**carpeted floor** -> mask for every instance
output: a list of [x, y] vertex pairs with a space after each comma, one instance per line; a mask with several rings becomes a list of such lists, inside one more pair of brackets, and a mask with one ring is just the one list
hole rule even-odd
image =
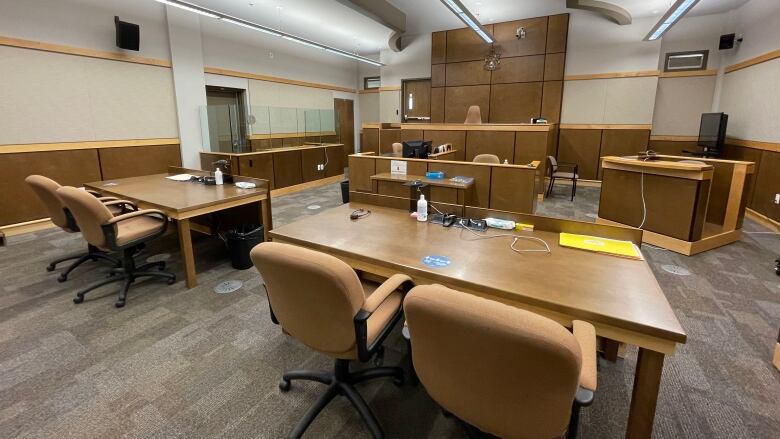
[[[56, 282], [57, 273], [43, 270], [50, 259], [85, 247], [79, 236], [52, 230], [12, 237], [7, 247], [0, 247], [0, 407], [0, 438], [282, 438], [321, 392], [321, 384], [297, 383], [284, 395], [276, 388], [282, 371], [295, 368], [330, 368], [330, 361], [287, 338], [271, 321], [257, 271], [231, 269], [221, 240], [195, 236], [199, 286], [187, 291], [181, 280], [172, 286], [149, 281], [132, 288], [125, 309], [114, 309], [115, 292], [110, 288], [102, 289], [77, 306], [71, 302], [75, 289], [104, 277], [105, 266], [82, 266], [66, 284]], [[689, 338], [666, 363], [654, 433], [656, 438], [776, 438], [780, 432], [780, 374], [770, 364], [780, 318], [780, 278], [774, 275], [772, 262], [780, 253], [780, 236], [750, 233], [739, 243], [689, 258], [646, 246], [644, 252]], [[444, 418], [421, 386], [397, 387], [388, 381], [367, 384], [360, 388], [391, 438], [464, 438], [454, 421]], [[594, 405], [582, 412], [582, 438], [621, 438], [624, 434], [637, 351], [629, 347], [626, 358], [614, 363], [600, 362], [599, 388]], [[274, 221], [277, 226], [340, 204], [338, 184], [273, 199]], [[352, 407], [342, 397], [326, 408], [307, 433], [308, 438], [363, 438], [368, 436]], [[554, 198], [539, 204], [539, 214], [591, 220], [597, 210], [598, 188], [580, 188], [574, 203], [569, 203], [565, 187], [559, 187]], [[177, 241], [173, 234], [149, 246], [138, 258], [168, 258], [170, 268], [182, 278]], [[401, 362], [405, 347], [397, 333], [390, 340], [385, 364]], [[214, 294], [214, 285], [231, 278], [245, 282], [243, 288], [231, 294]], [[691, 272], [683, 277], [663, 270], [665, 265], [675, 265]], [[748, 220], [744, 229], [749, 232], [766, 231]]]

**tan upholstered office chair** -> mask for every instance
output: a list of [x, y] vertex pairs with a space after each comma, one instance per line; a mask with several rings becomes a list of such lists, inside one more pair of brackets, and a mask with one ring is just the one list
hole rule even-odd
[[482, 123], [480, 106], [473, 105], [468, 108], [466, 118], [464, 122], [466, 124], [480, 124]]
[[417, 286], [405, 297], [404, 306], [411, 341], [413, 365], [420, 380], [432, 398], [444, 408], [474, 429], [507, 439], [576, 438], [580, 407], [591, 404], [596, 386], [596, 363], [595, 330], [589, 323], [574, 321], [572, 334], [558, 323], [533, 313], [438, 285]]
[[476, 163], [501, 164], [500, 160], [498, 156], [493, 154], [479, 154], [474, 157], [473, 162]]
[[[66, 207], [56, 192], [61, 186], [53, 180], [41, 175], [31, 175], [24, 179], [43, 204], [52, 222], [66, 232], [71, 233], [79, 232], [78, 226], [70, 211]], [[47, 267], [47, 271], [53, 271], [57, 265], [63, 262], [76, 259], [73, 263], [60, 274], [57, 281], [62, 282], [66, 281], [71, 272], [86, 261], [105, 261], [115, 265], [119, 265], [119, 260], [111, 257], [90, 244], [88, 244], [87, 252], [71, 255], [54, 260]], [[97, 192], [87, 191], [108, 207], [113, 216], [135, 208], [134, 204], [125, 200], [119, 200], [113, 197], [100, 197]]]
[[[551, 196], [553, 187], [556, 179], [562, 179], [571, 180], [572, 184], [571, 197], [571, 202], [576, 194], [578, 175], [578, 164], [570, 163], [558, 162], [556, 158], [552, 156], [548, 156], [548, 174], [550, 181], [546, 196], [547, 197]], [[566, 171], [561, 171], [562, 167]]]
[[365, 291], [356, 273], [344, 262], [330, 255], [286, 244], [267, 242], [252, 248], [251, 258], [264, 280], [273, 321], [281, 325], [284, 331], [310, 348], [336, 359], [334, 371], [293, 371], [285, 373], [279, 386], [282, 391], [288, 391], [292, 380], [311, 380], [329, 385], [326, 391], [311, 407], [290, 434], [290, 438], [299, 438], [323, 408], [337, 395], [344, 395], [357, 410], [374, 438], [382, 438], [382, 429], [366, 403], [354, 388], [355, 384], [381, 377], [393, 377], [397, 385], [403, 383], [403, 370], [396, 367], [381, 367], [349, 372], [349, 362], [356, 360], [363, 362], [383, 353], [382, 342], [403, 315], [402, 302], [404, 294], [412, 286], [410, 278], [404, 275], [394, 275], [369, 294]]
[[403, 146], [402, 143], [399, 143], [397, 142], [392, 144], [392, 149], [393, 153], [397, 154], [401, 154], [403, 150]]
[[[131, 284], [139, 277], [152, 277], [163, 278], [170, 284], [175, 283], [175, 275], [164, 271], [165, 261], [149, 263], [136, 267], [133, 255], [139, 245], [161, 236], [167, 228], [168, 218], [163, 212], [155, 209], [138, 210], [116, 216], [112, 215], [108, 208], [93, 196], [81, 190], [71, 187], [65, 186], [58, 189], [57, 193], [76, 220], [85, 239], [93, 246], [103, 251], [114, 251], [122, 253], [122, 267], [112, 270], [112, 276], [89, 286], [77, 293], [74, 303], [82, 303], [86, 293], [106, 284], [114, 282], [123, 282], [115, 306], [119, 308], [125, 305], [127, 292]], [[155, 267], [160, 271], [147, 271]]]

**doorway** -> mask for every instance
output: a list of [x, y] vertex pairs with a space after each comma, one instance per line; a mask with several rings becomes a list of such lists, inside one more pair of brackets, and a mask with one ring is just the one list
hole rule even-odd
[[354, 101], [349, 99], [344, 99], [334, 98], [334, 108], [336, 113], [337, 127], [338, 134], [340, 141], [344, 146], [344, 163], [348, 162], [347, 156], [354, 153], [355, 149], [354, 134]]
[[402, 91], [401, 95], [402, 101], [402, 122], [407, 123], [428, 123], [431, 119], [431, 78], [425, 78], [423, 79], [410, 79], [402, 80]]
[[238, 153], [247, 151], [248, 139], [247, 135], [246, 100], [245, 90], [214, 86], [206, 86], [209, 140], [211, 152], [227, 152]]

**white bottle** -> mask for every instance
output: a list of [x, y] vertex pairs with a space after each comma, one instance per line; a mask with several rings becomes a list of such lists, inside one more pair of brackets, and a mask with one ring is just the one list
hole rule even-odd
[[425, 199], [424, 194], [421, 194], [419, 199], [417, 203], [417, 220], [422, 222], [427, 221], [428, 211], [427, 201]]
[[505, 159], [503, 163], [504, 164], [509, 164], [508, 159]]
[[216, 185], [222, 185], [223, 183], [223, 174], [222, 172], [218, 167], [214, 173], [214, 174]]

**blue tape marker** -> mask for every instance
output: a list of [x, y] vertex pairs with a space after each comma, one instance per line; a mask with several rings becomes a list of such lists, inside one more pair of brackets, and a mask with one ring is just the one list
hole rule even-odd
[[442, 268], [450, 265], [451, 261], [448, 257], [444, 256], [436, 255], [429, 255], [422, 258], [421, 262], [425, 265], [431, 268]]

